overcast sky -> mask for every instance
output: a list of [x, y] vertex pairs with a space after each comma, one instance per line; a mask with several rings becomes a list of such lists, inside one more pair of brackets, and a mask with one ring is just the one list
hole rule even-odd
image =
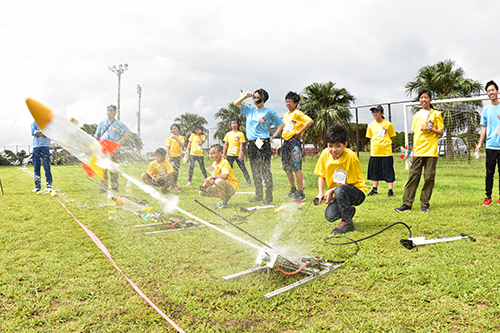
[[[133, 132], [137, 132], [138, 84], [142, 87], [141, 110], [141, 136], [145, 145], [143, 152], [150, 151], [164, 145], [174, 118], [186, 112], [200, 114], [208, 120], [208, 127], [216, 127], [214, 112], [238, 98], [240, 89], [254, 90], [262, 87], [270, 93], [270, 99], [266, 104], [281, 116], [285, 113], [284, 96], [290, 90], [299, 92], [310, 83], [332, 81], [355, 96], [357, 101], [353, 106], [407, 100], [404, 85], [413, 79], [421, 67], [450, 58], [466, 71], [466, 76], [484, 83], [491, 79], [500, 81], [499, 68], [498, 17], [500, 2], [460, 0], [438, 1], [367, 0], [349, 1], [221, 1], [217, 0], [207, 1], [20, 1], [3, 7], [0, 13], [0, 38], [2, 49], [0, 68], [1, 113], [0, 132], [0, 149], [32, 144], [30, 126], [33, 120], [24, 101], [28, 97], [38, 100], [64, 116], [76, 118], [81, 125], [97, 123], [105, 118], [107, 105], [117, 103], [118, 77], [107, 67], [127, 63], [130, 68], [121, 76], [121, 118]], [[402, 108], [394, 106], [393, 121], [397, 131], [403, 130]], [[360, 122], [370, 122], [372, 118], [368, 109], [360, 109]]]

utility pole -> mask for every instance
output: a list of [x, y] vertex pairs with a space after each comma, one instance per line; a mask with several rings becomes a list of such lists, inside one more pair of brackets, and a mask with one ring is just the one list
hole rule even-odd
[[120, 64], [118, 67], [114, 66], [112, 67], [108, 67], [108, 69], [118, 75], [118, 89], [117, 108], [117, 119], [120, 120], [120, 92], [121, 76], [128, 68], [128, 64], [123, 64], [125, 65]]
[[137, 123], [137, 133], [140, 138], [140, 119], [141, 101], [141, 94], [142, 90], [140, 85], [138, 83], [137, 88], [137, 92], [139, 96], [138, 108], [137, 117], [138, 118]]

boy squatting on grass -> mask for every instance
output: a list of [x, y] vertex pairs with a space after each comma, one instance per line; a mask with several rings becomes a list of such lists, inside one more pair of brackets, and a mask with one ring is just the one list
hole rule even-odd
[[227, 208], [227, 203], [231, 197], [235, 194], [239, 187], [239, 183], [232, 168], [227, 160], [223, 158], [223, 147], [219, 144], [214, 144], [210, 149], [210, 157], [215, 161], [209, 169], [212, 174], [212, 176], [206, 178], [202, 186], [200, 186], [200, 196], [217, 197], [222, 201], [213, 209], [223, 209]]
[[174, 170], [170, 162], [165, 159], [166, 153], [165, 149], [161, 148], [157, 148], [155, 152], [155, 161], [151, 162], [147, 169], [147, 173], [142, 173], [141, 178], [146, 184], [158, 187], [162, 187], [162, 193], [171, 193], [166, 189], [172, 185], [173, 181], [172, 177]]
[[[323, 150], [315, 168], [315, 174], [318, 175], [318, 193], [317, 198], [319, 203], [327, 203], [328, 205], [325, 211], [325, 218], [331, 223], [341, 218], [341, 221], [337, 228], [332, 231], [333, 234], [343, 234], [355, 230], [352, 218], [357, 210], [354, 208], [364, 202], [367, 189], [360, 162], [356, 154], [351, 150], [347, 148], [348, 133], [346, 127], [341, 124], [336, 124], [327, 129], [326, 135], [327, 148]], [[326, 183], [328, 190], [324, 194], [324, 187]]]

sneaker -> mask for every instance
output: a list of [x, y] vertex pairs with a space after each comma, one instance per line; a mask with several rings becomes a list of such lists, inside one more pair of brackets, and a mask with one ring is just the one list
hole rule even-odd
[[396, 213], [397, 212], [401, 212], [410, 211], [411, 209], [412, 208], [404, 204], [403, 205], [397, 208], [395, 208]]
[[378, 191], [372, 189], [368, 194], [367, 196], [369, 196], [378, 195]]
[[424, 212], [429, 212], [429, 210], [430, 212], [429, 207], [422, 207], [421, 211]]
[[254, 198], [247, 201], [247, 203], [255, 203], [260, 202], [263, 200], [261, 199], [263, 198], [255, 197]]
[[271, 205], [273, 204], [273, 200], [269, 198], [267, 198], [263, 200], [261, 204], [264, 205]]
[[38, 188], [34, 188], [31, 192], [31, 193], [35, 193], [40, 191], [42, 189]]
[[301, 194], [298, 190], [295, 194], [295, 196], [291, 199], [295, 202], [298, 202], [306, 199], [306, 197], [304, 193], [302, 192]]
[[353, 222], [349, 223], [342, 221], [336, 229], [332, 230], [331, 234], [343, 234], [354, 231], [355, 230]]
[[[492, 201], [491, 197], [486, 197], [483, 203], [482, 202], [482, 206], [487, 206], [491, 205]], [[499, 200], [500, 202], [500, 199]]]
[[173, 186], [171, 186], [171, 190], [181, 190], [181, 187], [177, 185]]
[[295, 196], [297, 192], [297, 190], [291, 190], [288, 194], [284, 196], [285, 200], [286, 198], [290, 198], [293, 199]]
[[220, 202], [217, 206], [213, 207], [214, 210], [223, 209], [224, 209], [228, 208], [227, 204], [223, 202]]
[[394, 197], [394, 195], [393, 191], [388, 191], [387, 197]]
[[191, 186], [192, 184], [192, 182], [190, 181], [185, 185], [187, 186]]

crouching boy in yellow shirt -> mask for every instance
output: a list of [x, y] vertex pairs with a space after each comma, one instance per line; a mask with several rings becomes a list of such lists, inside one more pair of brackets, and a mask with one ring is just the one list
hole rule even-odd
[[[325, 211], [325, 217], [327, 221], [332, 222], [341, 219], [341, 221], [337, 228], [332, 231], [333, 234], [343, 234], [355, 230], [352, 218], [357, 210], [353, 207], [361, 204], [365, 199], [365, 194], [367, 189], [360, 162], [356, 154], [351, 150], [346, 148], [348, 143], [348, 134], [347, 129], [344, 125], [336, 124], [327, 129], [326, 135], [327, 147], [322, 152], [315, 169], [315, 174], [318, 175], [318, 193], [317, 197], [318, 203], [326, 203], [328, 205]], [[327, 186], [327, 190], [324, 194], [325, 183]]]
[[212, 172], [212, 176], [205, 178], [203, 186], [200, 186], [200, 196], [217, 197], [222, 201], [213, 209], [223, 209], [227, 208], [227, 203], [231, 197], [235, 194], [239, 187], [239, 183], [232, 168], [227, 160], [223, 159], [223, 147], [219, 144], [214, 144], [210, 149], [210, 156], [214, 161], [214, 162], [208, 171]]
[[171, 193], [166, 189], [173, 184], [173, 180], [172, 176], [174, 172], [171, 162], [165, 159], [166, 153], [165, 149], [159, 147], [155, 152], [155, 161], [151, 162], [147, 169], [147, 173], [142, 173], [141, 178], [146, 184], [158, 187], [162, 187], [162, 193], [166, 194]]

